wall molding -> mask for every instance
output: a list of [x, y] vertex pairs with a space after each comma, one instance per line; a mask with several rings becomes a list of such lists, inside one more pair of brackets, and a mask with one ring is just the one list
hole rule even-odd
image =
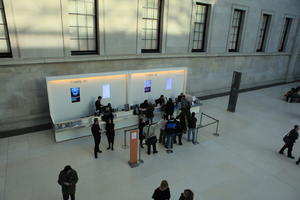
[[243, 57], [278, 56], [291, 56], [292, 54], [288, 52], [280, 52], [268, 53], [264, 52], [260, 53], [242, 53], [238, 52], [232, 53], [225, 53], [211, 54], [203, 52], [205, 53], [200, 53], [170, 54], [165, 54], [155, 53], [151, 54], [131, 55], [107, 56], [94, 55], [80, 56], [69, 57], [51, 58], [38, 58], [36, 59], [32, 58], [28, 59], [2, 58], [0, 64], [0, 68], [4, 66], [15, 65], [41, 64], [59, 63], [76, 62], [81, 62], [102, 61], [106, 61], [129, 60], [152, 59], [157, 59], [180, 58], [202, 58], [225, 57]]

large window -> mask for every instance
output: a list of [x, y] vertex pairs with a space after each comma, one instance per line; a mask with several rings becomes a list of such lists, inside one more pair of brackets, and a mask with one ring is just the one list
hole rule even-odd
[[265, 14], [263, 14], [263, 17], [260, 29], [259, 28], [259, 33], [257, 49], [256, 51], [259, 52], [261, 52], [265, 50], [266, 40], [269, 29], [270, 19], [271, 21], [271, 15]]
[[97, 0], [69, 0], [69, 26], [71, 37], [70, 46], [71, 44], [71, 54], [73, 55], [98, 54], [97, 37]]
[[245, 12], [245, 11], [237, 9], [235, 9], [233, 15], [232, 23], [230, 32], [229, 47], [229, 52], [238, 52], [240, 47], [242, 30], [243, 23]]
[[12, 57], [12, 56], [9, 39], [7, 25], [5, 17], [4, 6], [2, 0], [0, 0], [0, 57]]
[[290, 18], [285, 18], [285, 21], [281, 37], [280, 41], [279, 50], [280, 52], [284, 51], [286, 46], [288, 34], [290, 29], [290, 27], [292, 23], [292, 19]]
[[162, 6], [162, 0], [144, 0], [143, 9], [143, 38], [142, 36], [143, 44], [142, 53], [151, 53], [160, 52], [160, 46], [161, 26]]
[[205, 51], [205, 45], [208, 17], [208, 10], [209, 6], [205, 4], [202, 4], [197, 2], [195, 6], [194, 24], [193, 41], [192, 52], [201, 52]]

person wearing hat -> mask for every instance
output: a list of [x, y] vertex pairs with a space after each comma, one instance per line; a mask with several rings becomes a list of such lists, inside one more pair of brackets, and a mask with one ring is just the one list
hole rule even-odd
[[78, 181], [78, 177], [77, 172], [68, 165], [64, 167], [64, 168], [60, 173], [58, 179], [58, 184], [61, 185], [62, 188], [63, 200], [68, 200], [70, 196], [71, 198], [71, 200], [75, 200], [76, 184]]
[[97, 160], [98, 156], [98, 152], [101, 153], [103, 152], [99, 149], [99, 147], [101, 139], [101, 134], [100, 129], [101, 131], [99, 124], [98, 118], [94, 118], [94, 123], [91, 128], [91, 130], [94, 140], [95, 144], [94, 149], [94, 155]]

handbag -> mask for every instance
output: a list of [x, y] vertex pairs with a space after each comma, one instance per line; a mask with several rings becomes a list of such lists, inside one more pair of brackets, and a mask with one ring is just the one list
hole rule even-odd
[[290, 143], [289, 133], [287, 134], [283, 137], [283, 141], [287, 144], [288, 143]]

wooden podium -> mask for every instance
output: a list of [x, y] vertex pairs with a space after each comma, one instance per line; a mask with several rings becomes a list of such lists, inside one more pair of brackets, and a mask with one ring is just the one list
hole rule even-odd
[[139, 166], [138, 159], [137, 160], [138, 146], [138, 131], [137, 129], [135, 130], [130, 131], [130, 161], [129, 159], [128, 163], [132, 169], [133, 168]]

